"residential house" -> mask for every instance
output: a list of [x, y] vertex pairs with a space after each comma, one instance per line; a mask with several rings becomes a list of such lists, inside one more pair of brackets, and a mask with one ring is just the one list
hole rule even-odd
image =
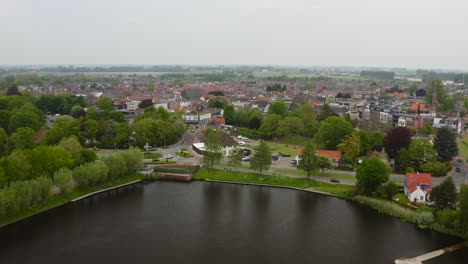
[[340, 165], [342, 157], [342, 153], [341, 151], [327, 150], [318, 150], [317, 152], [317, 156], [321, 157], [325, 157], [329, 158], [333, 166], [337, 166], [336, 167]]
[[404, 191], [406, 195], [411, 202], [422, 203], [426, 202], [432, 190], [432, 178], [430, 173], [407, 173], [404, 183]]
[[[317, 152], [317, 156], [321, 156], [326, 157], [329, 159], [332, 164], [332, 165], [336, 167], [340, 165], [342, 157], [342, 155], [341, 151], [325, 150], [318, 150]], [[302, 154], [303, 149], [298, 149], [298, 153], [295, 158], [296, 162], [298, 165], [301, 159], [300, 157]]]

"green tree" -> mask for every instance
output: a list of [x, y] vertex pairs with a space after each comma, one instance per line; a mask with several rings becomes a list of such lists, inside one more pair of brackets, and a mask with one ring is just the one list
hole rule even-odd
[[318, 159], [318, 165], [321, 170], [322, 170], [322, 174], [324, 173], [325, 169], [329, 169], [332, 165], [332, 164], [329, 158], [323, 156], [319, 156]]
[[116, 132], [116, 137], [115, 139], [116, 147], [119, 148], [126, 146], [128, 146], [129, 142], [129, 127], [127, 123], [122, 123], [118, 124]]
[[222, 96], [215, 96], [210, 99], [209, 99], [208, 103], [208, 107], [213, 108], [218, 108], [223, 109], [226, 104], [227, 106], [228, 102], [228, 101], [226, 97]]
[[302, 152], [298, 166], [298, 168], [306, 172], [307, 174], [307, 178], [309, 178], [311, 174], [311, 173], [316, 172], [319, 168], [319, 163], [317, 154], [317, 150], [316, 146], [312, 143], [308, 142], [303, 149]]
[[448, 162], [441, 162], [436, 161], [432, 162], [427, 162], [421, 165], [420, 167], [423, 172], [431, 173], [433, 177], [438, 177], [447, 175], [447, 174], [451, 169], [451, 164]]
[[388, 182], [384, 184], [382, 184], [378, 190], [380, 194], [383, 198], [388, 200], [392, 200], [394, 195], [398, 193], [399, 189], [399, 186], [395, 183], [391, 181]]
[[441, 80], [433, 80], [431, 81], [430, 81], [427, 88], [426, 97], [426, 101], [428, 105], [432, 104], [433, 98], [432, 100], [434, 93], [435, 93], [437, 97], [438, 109], [442, 111], [446, 111], [453, 107], [453, 102], [448, 95]]
[[352, 134], [346, 136], [338, 146], [338, 150], [340, 150], [344, 154], [343, 156], [344, 160], [345, 160], [352, 164], [354, 170], [357, 162], [357, 158], [360, 152], [360, 145], [361, 147], [360, 137], [358, 133], [357, 132], [353, 132]]
[[8, 141], [9, 148], [13, 150], [14, 149], [29, 149], [33, 148], [35, 144], [34, 141], [35, 131], [32, 129], [28, 127], [20, 127], [22, 128], [18, 128], [16, 132], [12, 134]]
[[278, 134], [279, 123], [282, 118], [280, 115], [272, 114], [268, 114], [263, 120], [261, 125], [259, 129], [259, 133], [261, 134], [263, 138], [270, 139], [275, 137], [279, 135]]
[[86, 116], [86, 111], [80, 105], [76, 105], [72, 107], [70, 112], [70, 116], [74, 117], [72, 118], [77, 118]]
[[49, 145], [53, 145], [57, 144], [64, 138], [69, 137], [73, 135], [77, 135], [79, 130], [80, 121], [76, 120], [69, 116], [62, 116], [57, 118], [53, 126], [50, 130], [46, 131], [42, 140], [45, 144]]
[[449, 177], [443, 181], [440, 185], [433, 187], [431, 194], [430, 199], [435, 202], [435, 204], [438, 208], [445, 209], [451, 208], [455, 207], [456, 203], [457, 194], [456, 192], [456, 188], [452, 178], [450, 177]]
[[225, 119], [225, 123], [228, 125], [232, 125], [234, 124], [235, 114], [235, 109], [233, 105], [229, 104], [227, 104], [226, 106], [225, 104], [223, 111], [223, 115]]
[[452, 158], [458, 154], [458, 147], [456, 141], [456, 134], [451, 131], [447, 128], [440, 128], [437, 132], [437, 134], [434, 140], [434, 148], [437, 153], [438, 157], [440, 161], [451, 161]]
[[300, 135], [304, 133], [304, 125], [301, 119], [297, 117], [293, 116], [289, 116], [279, 121], [278, 128], [278, 136], [293, 135]]
[[11, 112], [8, 110], [0, 110], [0, 128], [3, 128], [8, 134], [9, 125], [11, 117]]
[[250, 162], [252, 170], [253, 169], [260, 170], [260, 174], [262, 174], [262, 171], [265, 170], [269, 169], [270, 166], [272, 161], [271, 162], [271, 157], [272, 153], [270, 148], [266, 142], [262, 141], [256, 148], [255, 151], [256, 151], [252, 158]]
[[329, 150], [337, 150], [338, 146], [342, 139], [351, 134], [354, 130], [350, 123], [345, 120], [344, 118], [332, 116], [322, 121], [319, 129], [317, 133], [314, 138], [321, 148]]
[[102, 96], [98, 99], [97, 99], [96, 103], [99, 108], [105, 111], [110, 111], [114, 109], [114, 104], [112, 99], [108, 97]]
[[217, 131], [211, 130], [207, 130], [206, 133], [205, 147], [205, 151], [203, 153], [203, 162], [207, 165], [212, 168], [214, 167], [214, 163], [220, 161], [222, 157], [222, 153], [221, 150], [222, 148], [219, 136]]
[[395, 170], [400, 173], [405, 173], [410, 165], [411, 158], [409, 150], [406, 148], [402, 148], [398, 151], [398, 155], [397, 158], [395, 162]]
[[236, 146], [232, 151], [231, 155], [229, 157], [229, 163], [230, 165], [235, 167], [236, 173], [238, 168], [241, 164], [244, 152], [243, 151], [240, 147]]
[[283, 100], [279, 100], [270, 104], [268, 110], [268, 114], [273, 114], [281, 116], [283, 118], [287, 116], [288, 114], [288, 108], [286, 104]]
[[51, 177], [53, 176], [54, 172], [62, 168], [69, 168], [73, 165], [73, 160], [71, 155], [68, 151], [61, 147], [38, 146], [31, 151], [31, 156], [32, 172], [34, 176], [47, 175]]
[[464, 230], [468, 230], [468, 185], [466, 184], [465, 184], [461, 186], [459, 196], [459, 210], [461, 223], [464, 228]]
[[428, 140], [424, 139], [416, 139], [411, 142], [409, 149], [410, 157], [411, 159], [414, 163], [414, 167], [415, 169], [419, 169], [420, 165], [426, 162], [435, 161], [437, 156], [437, 154], [432, 145]]
[[9, 129], [10, 133], [15, 132], [18, 128], [23, 127], [28, 127], [36, 131], [41, 127], [43, 123], [42, 118], [43, 117], [39, 116], [34, 112], [30, 110], [26, 109], [22, 109], [17, 111], [11, 116], [11, 118], [9, 122]]
[[360, 193], [367, 195], [372, 195], [379, 188], [381, 184], [388, 182], [389, 177], [391, 169], [388, 165], [379, 159], [375, 157], [370, 157], [358, 166], [356, 175], [357, 179], [357, 185]]
[[73, 160], [73, 165], [76, 166], [80, 165], [80, 164], [84, 163], [84, 158], [82, 154], [83, 147], [76, 137], [71, 137], [62, 139], [58, 145], [66, 150], [70, 153]]
[[28, 151], [20, 150], [15, 150], [7, 157], [3, 158], [0, 162], [0, 166], [3, 167], [5, 175], [5, 180], [9, 183], [15, 181], [20, 181], [29, 179], [31, 176], [32, 165], [31, 164], [31, 157]]
[[8, 139], [8, 135], [4, 129], [0, 127], [0, 158], [6, 155], [7, 155], [8, 151], [7, 145]]

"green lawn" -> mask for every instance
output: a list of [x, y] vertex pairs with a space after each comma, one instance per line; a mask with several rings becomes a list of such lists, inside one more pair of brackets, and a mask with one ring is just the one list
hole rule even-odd
[[305, 143], [311, 140], [311, 138], [303, 136], [297, 135], [293, 135], [291, 136], [286, 136], [279, 139], [278, 138], [278, 142], [283, 144], [298, 145], [305, 145]]
[[297, 155], [298, 149], [301, 147], [299, 146], [293, 145], [280, 143], [276, 142], [268, 141], [266, 142], [272, 151], [273, 154], [276, 153], [280, 152], [285, 153], [291, 155], [291, 157], [295, 157]]
[[468, 133], [465, 133], [464, 138], [463, 136], [463, 141], [457, 141], [458, 148], [459, 150], [459, 154], [463, 156], [466, 159], [468, 159]]
[[52, 197], [46, 202], [40, 205], [34, 206], [23, 210], [18, 214], [6, 217], [0, 217], [0, 227], [4, 226], [47, 210], [64, 204], [74, 199], [93, 192], [108, 188], [127, 183], [134, 181], [143, 179], [143, 175], [135, 173], [129, 176], [122, 178], [117, 179], [98, 185], [75, 189], [57, 196]]
[[261, 175], [257, 173], [253, 173], [229, 171], [205, 168], [201, 168], [193, 178], [197, 180], [203, 180], [207, 179], [251, 183], [293, 187], [303, 189], [311, 188], [318, 191], [326, 192], [342, 196], [347, 196], [352, 187], [349, 185], [335, 184], [303, 178], [296, 178], [280, 176]]
[[398, 194], [394, 195], [393, 199], [398, 199], [398, 203], [402, 205], [406, 205], [410, 203], [410, 202], [407, 197], [404, 193], [396, 193]]

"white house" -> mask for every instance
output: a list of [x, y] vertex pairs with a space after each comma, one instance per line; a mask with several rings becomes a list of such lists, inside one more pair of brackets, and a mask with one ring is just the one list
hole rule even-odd
[[432, 178], [430, 173], [407, 173], [404, 184], [404, 191], [406, 195], [411, 202], [423, 203], [427, 201], [427, 199], [430, 194], [432, 190]]

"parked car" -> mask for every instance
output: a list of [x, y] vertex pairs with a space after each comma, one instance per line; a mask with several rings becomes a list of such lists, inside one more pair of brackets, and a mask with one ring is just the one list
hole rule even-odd
[[279, 160], [279, 156], [275, 155], [272, 155], [272, 159], [275, 161]]
[[242, 135], [238, 135], [237, 139], [238, 137], [238, 139], [242, 139], [243, 136]]
[[241, 139], [247, 142], [250, 142], [250, 139], [247, 137], [243, 137], [245, 136], [241, 137]]
[[167, 154], [166, 157], [166, 159], [172, 159], [173, 157], [173, 155], [171, 154]]
[[291, 155], [286, 153], [279, 152], [279, 154], [278, 152], [279, 156], [284, 157], [291, 157]]
[[238, 143], [240, 146], [244, 146], [247, 144], [243, 141], [239, 141]]
[[459, 159], [456, 161], [461, 162], [462, 162], [462, 159]]
[[332, 179], [331, 177], [330, 182], [336, 183], [340, 183], [339, 179], [333, 178]]
[[249, 149], [243, 149], [243, 155], [245, 156], [249, 156], [251, 154], [251, 150]]
[[461, 172], [461, 170], [458, 166], [456, 169], [456, 172]]
[[247, 157], [243, 157], [242, 160], [243, 161], [250, 161], [251, 160], [250, 156], [245, 156]]

